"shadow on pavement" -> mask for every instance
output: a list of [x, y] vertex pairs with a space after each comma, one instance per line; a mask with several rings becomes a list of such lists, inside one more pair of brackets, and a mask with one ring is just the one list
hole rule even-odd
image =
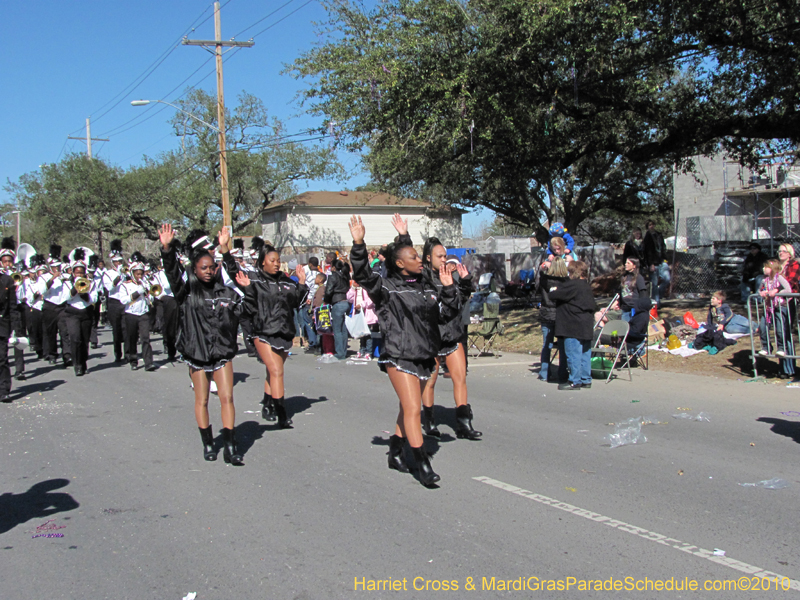
[[80, 504], [74, 500], [71, 495], [63, 492], [53, 493], [52, 491], [66, 486], [71, 482], [67, 479], [52, 479], [35, 484], [27, 491], [21, 494], [5, 493], [0, 496], [0, 534], [6, 533], [18, 525], [33, 519], [45, 518], [60, 512], [75, 510]]
[[[269, 428], [255, 421], [246, 421], [236, 426], [236, 441], [239, 452], [243, 455], [254, 445], [256, 441], [262, 438], [264, 434]], [[215, 441], [215, 446], [221, 448], [223, 443], [220, 435]]]
[[22, 386], [12, 389], [10, 395], [10, 400], [16, 400], [35, 393], [41, 393], [50, 391], [67, 382], [64, 380], [52, 380], [52, 381], [36, 383]]
[[756, 421], [767, 423], [772, 425], [771, 430], [772, 432], [789, 438], [796, 443], [800, 443], [800, 422], [789, 421], [782, 419], [764, 417], [760, 417]]

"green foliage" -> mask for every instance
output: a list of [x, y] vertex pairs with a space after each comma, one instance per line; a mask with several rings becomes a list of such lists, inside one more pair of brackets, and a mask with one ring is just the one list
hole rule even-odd
[[798, 133], [796, 68], [798, 48], [793, 39], [796, 26], [796, 4], [770, 0], [757, 3], [724, 0], [715, 3], [636, 1], [605, 3], [582, 0], [384, 0], [370, 10], [347, 0], [328, 1], [328, 41], [294, 61], [293, 73], [312, 82], [302, 98], [310, 111], [326, 117], [349, 149], [367, 148], [366, 164], [381, 188], [413, 196], [428, 191], [443, 201], [462, 206], [485, 206], [514, 222], [542, 231], [541, 222], [557, 216], [571, 229], [600, 210], [614, 209], [622, 199], [637, 199], [639, 213], [665, 193], [661, 175], [675, 164], [689, 169], [692, 155], [716, 152], [721, 146], [745, 159], [770, 139], [776, 147], [797, 141], [782, 139]]

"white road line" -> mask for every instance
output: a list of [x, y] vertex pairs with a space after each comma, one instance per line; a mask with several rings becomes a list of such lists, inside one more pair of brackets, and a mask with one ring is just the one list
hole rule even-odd
[[477, 359], [471, 358], [469, 366], [470, 369], [480, 367], [495, 367], [508, 366], [523, 365], [532, 366], [535, 361], [517, 362], [512, 362], [504, 363], [500, 362], [490, 363], [484, 363], [476, 364], [473, 362]]
[[715, 556], [712, 550], [703, 549], [664, 535], [622, 522], [582, 508], [551, 498], [484, 476], [472, 478], [500, 489], [587, 519], [642, 538], [646, 540], [658, 543], [736, 570], [749, 575], [790, 582], [790, 588], [800, 592], [800, 581], [736, 560], [727, 556]]

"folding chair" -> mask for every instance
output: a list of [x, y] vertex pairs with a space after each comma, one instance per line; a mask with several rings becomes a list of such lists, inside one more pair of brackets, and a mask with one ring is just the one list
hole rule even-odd
[[638, 364], [640, 364], [643, 370], [649, 370], [649, 333], [647, 333], [642, 341], [636, 342], [628, 341], [626, 350], [629, 356], [628, 360], [626, 362], [629, 364], [631, 360], [637, 359]]
[[478, 330], [468, 335], [468, 350], [474, 348], [479, 351], [473, 356], [476, 358], [482, 355], [492, 352], [493, 342], [498, 335], [502, 335], [504, 331], [504, 327], [498, 318], [494, 318], [483, 320]]
[[[622, 366], [618, 368], [627, 368], [630, 380], [632, 383], [632, 375], [630, 367], [630, 360], [631, 356], [628, 351], [627, 345], [627, 341], [629, 330], [629, 323], [619, 320], [610, 321], [604, 325], [594, 347], [591, 350], [592, 356], [614, 357], [605, 383], [609, 382], [618, 363]], [[612, 334], [615, 330], [619, 339], [619, 343], [618, 347], [604, 347], [600, 344], [611, 344]], [[624, 357], [625, 363], [620, 362], [620, 357]]]

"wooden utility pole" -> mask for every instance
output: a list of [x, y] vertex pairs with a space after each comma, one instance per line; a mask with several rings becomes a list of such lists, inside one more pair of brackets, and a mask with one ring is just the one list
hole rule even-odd
[[[90, 117], [86, 117], [86, 136], [85, 140], [87, 145], [87, 157], [92, 159], [92, 150], [91, 141], [110, 141], [109, 139], [103, 138], [92, 138], [91, 135], [90, 121]], [[84, 138], [69, 136], [68, 135], [68, 139], [76, 139], [83, 140]]]
[[214, 53], [216, 58], [217, 92], [218, 134], [220, 153], [220, 164], [221, 196], [223, 216], [223, 226], [229, 228], [229, 233], [233, 236], [229, 194], [226, 147], [225, 124], [225, 108], [224, 101], [222, 47], [252, 47], [255, 43], [251, 40], [246, 42], [230, 41], [222, 41], [221, 34], [220, 4], [217, 0], [214, 4], [215, 40], [189, 40], [185, 38], [181, 41], [183, 45], [190, 45], [208, 47], [213, 45], [215, 49]]

